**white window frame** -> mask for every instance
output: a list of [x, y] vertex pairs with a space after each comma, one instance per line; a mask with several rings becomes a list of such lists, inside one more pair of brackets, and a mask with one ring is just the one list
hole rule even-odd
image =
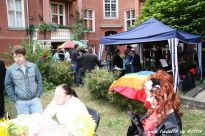
[[17, 26], [17, 21], [16, 12], [19, 12], [17, 11], [16, 10], [15, 8], [16, 6], [15, 0], [13, 0], [13, 5], [14, 3], [13, 7], [14, 5], [14, 10], [12, 10], [14, 13], [14, 19], [15, 23], [14, 21], [14, 26], [11, 26], [10, 23], [9, 13], [8, 2], [7, 1], [9, 0], [6, 0], [7, 12], [8, 26], [8, 28], [15, 29], [15, 28], [20, 29], [25, 29], [25, 20], [24, 5], [24, 0], [21, 0], [21, 5], [22, 19], [22, 26], [20, 27]]
[[132, 20], [136, 20], [136, 16], [135, 15], [133, 19], [131, 15], [130, 16], [130, 17], [131, 18], [127, 19], [127, 15], [126, 12], [130, 12], [129, 14], [131, 14], [131, 12], [132, 11], [134, 11], [135, 14], [135, 10], [134, 9], [130, 9], [130, 10], [126, 10], [124, 13], [124, 19], [125, 25], [124, 30], [127, 31], [128, 30], [127, 26], [128, 28], [127, 21], [130, 21], [130, 24], [133, 25], [132, 22]]
[[[105, 0], [103, 0], [103, 16], [104, 16], [104, 19], [118, 19], [119, 16], [119, 4], [118, 3], [119, 3], [118, 0], [116, 0], [116, 17], [111, 17], [111, 14], [110, 14], [110, 17], [106, 17], [106, 15], [105, 15]], [[111, 7], [111, 3], [110, 3], [110, 7]], [[110, 13], [112, 13], [110, 12]], [[111, 0], [110, 0], [111, 1]]]
[[[87, 20], [92, 20], [92, 31], [87, 31], [90, 32], [95, 32], [95, 11], [90, 9], [84, 9], [84, 13], [85, 15], [85, 11], [92, 11], [92, 19], [88, 18], [90, 17], [87, 18], [86, 19], [84, 14], [84, 18], [82, 19]], [[87, 25], [86, 24], [86, 26], [87, 26]]]
[[[63, 3], [55, 2], [51, 2], [50, 5], [50, 22], [53, 23], [55, 22], [52, 22], [52, 15], [57, 15], [58, 19], [58, 23], [56, 24], [60, 25], [60, 15], [62, 15], [62, 14], [59, 14], [59, 5], [62, 5], [63, 7], [63, 21], [63, 25], [66, 25], [66, 21], [65, 8], [65, 4]], [[57, 4], [57, 14], [53, 13], [52, 14], [51, 5], [53, 4]]]

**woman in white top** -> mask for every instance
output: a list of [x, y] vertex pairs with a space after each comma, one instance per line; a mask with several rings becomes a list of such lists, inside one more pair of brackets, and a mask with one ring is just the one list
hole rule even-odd
[[75, 91], [70, 88], [71, 87], [66, 84], [62, 84], [62, 85], [57, 86], [55, 91], [54, 98], [44, 111], [44, 115], [47, 117], [51, 118], [55, 116], [56, 114], [56, 117], [60, 125], [65, 125], [69, 130], [73, 130], [76, 128], [71, 128], [76, 125], [74, 125], [76, 118], [88, 115], [89, 114], [86, 107], [76, 96]]

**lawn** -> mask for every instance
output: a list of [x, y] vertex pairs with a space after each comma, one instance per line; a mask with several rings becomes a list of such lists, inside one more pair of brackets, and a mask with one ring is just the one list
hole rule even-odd
[[[113, 105], [109, 103], [105, 100], [96, 100], [94, 99], [90, 96], [88, 91], [82, 87], [75, 87], [74, 89], [76, 90], [77, 94], [79, 97], [86, 105], [95, 109], [100, 113], [101, 120], [97, 130], [97, 135], [100, 136], [125, 136], [126, 134], [127, 129], [130, 123], [129, 116], [128, 118], [127, 112], [121, 110]], [[184, 116], [182, 118], [183, 126], [183, 130], [184, 136], [204, 136], [205, 134], [205, 111], [201, 110], [189, 109], [183, 109]], [[11, 118], [15, 118], [16, 114], [15, 108], [13, 103], [7, 98], [6, 99], [6, 111], [10, 113], [9, 114]], [[49, 103], [53, 96], [53, 91], [48, 91], [42, 94], [44, 95], [41, 98], [44, 109], [48, 103]]]

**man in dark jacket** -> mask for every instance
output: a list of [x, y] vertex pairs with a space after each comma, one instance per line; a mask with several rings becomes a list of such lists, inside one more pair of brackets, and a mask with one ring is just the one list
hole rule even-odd
[[101, 63], [100, 62], [95, 54], [93, 54], [93, 48], [91, 47], [88, 48], [88, 53], [86, 53], [79, 57], [77, 58], [81, 61], [82, 67], [82, 72], [85, 73], [87, 71], [92, 72], [90, 71], [94, 69], [96, 65], [100, 67], [101, 67]]
[[139, 72], [140, 71], [142, 67], [141, 66], [140, 60], [140, 56], [138, 55], [134, 49], [133, 48], [130, 52], [132, 57], [133, 57], [131, 63], [131, 71], [132, 73]]
[[4, 83], [6, 70], [5, 65], [3, 60], [0, 60], [0, 118], [2, 118], [3, 117], [5, 112], [4, 105], [4, 88], [5, 90]]
[[113, 67], [117, 67], [123, 69], [123, 60], [120, 55], [120, 50], [118, 49], [116, 49], [115, 54], [113, 57], [112, 64], [113, 62]]
[[71, 65], [70, 67], [71, 69], [74, 73], [74, 81], [76, 84], [77, 85], [81, 84], [81, 76], [80, 78], [81, 74], [81, 65], [78, 59], [76, 58], [80, 56], [80, 51], [79, 53], [80, 49], [80, 46], [77, 44], [75, 44], [74, 47], [74, 49], [71, 54]]

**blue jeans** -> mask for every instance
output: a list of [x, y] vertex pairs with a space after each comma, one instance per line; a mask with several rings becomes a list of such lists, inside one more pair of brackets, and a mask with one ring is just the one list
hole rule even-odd
[[40, 98], [36, 97], [30, 100], [18, 100], [15, 104], [17, 112], [17, 114], [29, 114], [38, 113], [42, 113], [43, 111], [41, 103]]
[[76, 62], [71, 62], [71, 64], [70, 68], [74, 73], [74, 81], [77, 85], [81, 84], [82, 80], [81, 82], [81, 68], [78, 67]]

